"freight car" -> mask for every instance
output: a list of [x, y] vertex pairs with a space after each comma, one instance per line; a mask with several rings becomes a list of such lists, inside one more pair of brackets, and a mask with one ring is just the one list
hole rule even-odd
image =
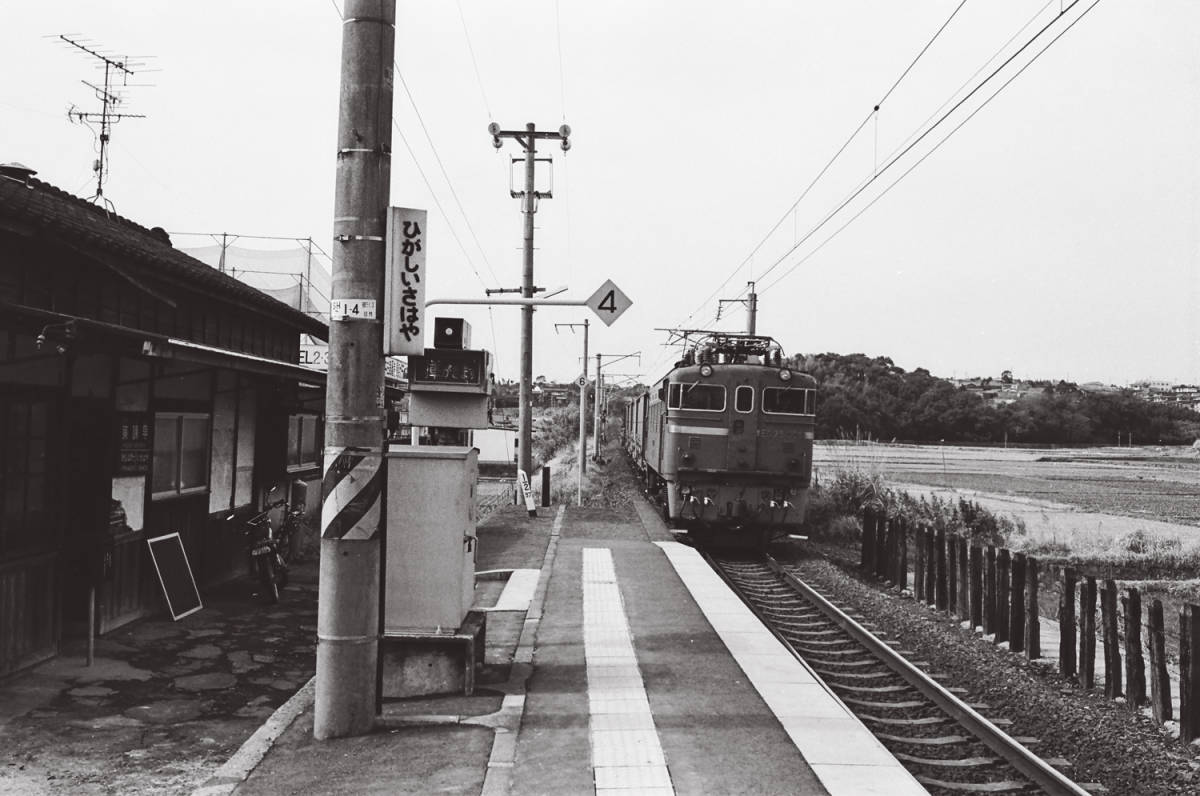
[[625, 408], [625, 446], [647, 492], [661, 501], [665, 521], [707, 543], [760, 546], [777, 537], [795, 532], [803, 520], [811, 478], [817, 383], [812, 377], [784, 365], [782, 349], [772, 338], [749, 334], [707, 333], [649, 391], [631, 400]]

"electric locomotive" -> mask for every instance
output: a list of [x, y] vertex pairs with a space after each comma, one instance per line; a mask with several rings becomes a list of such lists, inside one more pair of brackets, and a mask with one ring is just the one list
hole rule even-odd
[[762, 546], [775, 537], [795, 532], [803, 519], [811, 477], [817, 383], [811, 376], [784, 366], [781, 347], [773, 338], [749, 334], [707, 333], [650, 391], [630, 401], [626, 408], [626, 445], [648, 491], [661, 499], [665, 521], [708, 543]]

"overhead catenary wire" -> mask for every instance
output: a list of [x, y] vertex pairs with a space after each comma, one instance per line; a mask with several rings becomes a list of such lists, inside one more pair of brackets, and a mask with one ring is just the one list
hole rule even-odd
[[812, 180], [788, 209], [726, 278], [681, 324], [685, 325], [719, 293], [740, 270], [750, 262], [762, 247], [788, 218], [856, 138], [870, 121], [876, 117], [881, 107], [949, 25], [968, 0], [962, 0], [955, 9], [884, 94]]
[[985, 86], [989, 84], [1008, 65], [1032, 45], [1068, 12], [1082, 1], [1073, 0], [1062, 13], [1056, 16], [1006, 59], [994, 70], [933, 123], [899, 152], [888, 160], [878, 171], [866, 180], [778, 258], [760, 276], [760, 280], [773, 271], [797, 249], [809, 240], [833, 218], [935, 130]]
[[[882, 191], [825, 239], [814, 249], [792, 265], [788, 270], [760, 290], [761, 295], [777, 285], [804, 263], [810, 259], [839, 234], [862, 215], [942, 146], [950, 138], [985, 107], [1010, 84], [1034, 63], [1051, 47], [1098, 5], [1101, 0], [1093, 0], [1092, 4], [1085, 9], [1061, 31], [1055, 36], [1025, 64], [999, 86], [990, 96], [974, 109], [931, 148]], [[1060, 14], [1059, 18], [1081, 0], [1075, 0]]]

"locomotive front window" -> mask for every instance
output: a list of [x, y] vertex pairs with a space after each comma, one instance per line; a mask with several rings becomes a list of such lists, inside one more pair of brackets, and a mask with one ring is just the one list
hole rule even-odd
[[677, 409], [708, 411], [724, 411], [726, 399], [725, 389], [722, 385], [701, 384], [671, 383], [669, 393], [668, 408]]
[[748, 413], [753, 410], [754, 396], [754, 390], [753, 386], [743, 385], [737, 387], [735, 391], [735, 408], [738, 413]]
[[800, 388], [790, 388], [766, 387], [763, 392], [762, 408], [764, 413], [772, 414], [811, 415], [815, 414], [815, 390]]

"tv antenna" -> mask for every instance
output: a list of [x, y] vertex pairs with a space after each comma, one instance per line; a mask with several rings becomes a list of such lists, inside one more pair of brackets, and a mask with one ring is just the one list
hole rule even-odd
[[99, 124], [99, 140], [98, 155], [92, 168], [96, 175], [96, 191], [88, 200], [105, 206], [110, 210], [115, 209], [110, 201], [104, 197], [104, 183], [107, 175], [108, 149], [112, 126], [124, 118], [146, 118], [143, 114], [124, 113], [119, 110], [124, 101], [121, 90], [131, 86], [129, 80], [135, 73], [135, 68], [141, 71], [143, 63], [128, 56], [116, 58], [101, 52], [84, 40], [60, 34], [56, 38], [101, 62], [104, 74], [102, 85], [80, 81], [93, 90], [101, 105], [100, 111], [83, 111], [72, 105], [68, 110], [68, 117], [71, 121], [85, 125], [95, 133], [92, 124]]

